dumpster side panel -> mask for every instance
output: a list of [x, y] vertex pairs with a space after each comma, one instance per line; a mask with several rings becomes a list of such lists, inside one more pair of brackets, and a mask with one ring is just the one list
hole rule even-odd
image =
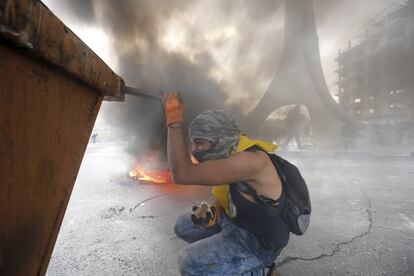
[[79, 168], [99, 109], [103, 98], [102, 94], [71, 78], [67, 74], [28, 57], [0, 43], [0, 219], [0, 275], [43, 275], [46, 270]]

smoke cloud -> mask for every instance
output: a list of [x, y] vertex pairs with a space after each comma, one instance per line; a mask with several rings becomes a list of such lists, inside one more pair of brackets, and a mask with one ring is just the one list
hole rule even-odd
[[[68, 25], [96, 25], [111, 37], [113, 56], [119, 66], [117, 73], [123, 77], [128, 85], [151, 90], [181, 90], [186, 108], [186, 116], [187, 122], [197, 114], [212, 107], [227, 110], [240, 120], [257, 104], [272, 79], [282, 55], [284, 35], [284, 1], [278, 0], [243, 1], [235, 0], [198, 0], [194, 1], [142, 0], [107, 1], [91, 0], [65, 0], [53, 1], [49, 0], [45, 3]], [[338, 0], [314, 0], [314, 7], [324, 73], [332, 94], [337, 92], [335, 70], [337, 65], [334, 59], [339, 48], [345, 48], [349, 40], [357, 34], [362, 26], [382, 9], [393, 2], [392, 0], [348, 1]], [[126, 133], [138, 135], [129, 151], [138, 155], [145, 149], [163, 146], [165, 135], [163, 116], [159, 103], [128, 96], [125, 103], [105, 103], [102, 110], [105, 120], [113, 126], [122, 126]]]
[[[186, 110], [187, 123], [197, 114], [205, 110], [213, 108], [226, 110], [241, 119], [244, 106], [252, 106], [252, 96], [260, 94], [271, 77], [277, 62], [278, 55], [259, 55], [264, 52], [272, 53], [276, 49], [280, 54], [281, 50], [279, 41], [282, 37], [283, 19], [280, 15], [280, 1], [261, 1], [260, 5], [251, 1], [152, 1], [61, 1], [57, 3], [50, 3], [52, 9], [65, 9], [65, 17], [71, 22], [74, 18], [84, 20], [77, 24], [95, 24], [109, 33], [113, 42], [112, 49], [119, 65], [119, 73], [129, 86], [160, 91], [165, 90], [177, 90], [181, 91]], [[131, 144], [129, 151], [138, 155], [149, 148], [162, 147], [165, 140], [163, 114], [159, 103], [127, 96], [125, 103], [105, 103], [103, 108], [106, 121], [114, 126], [122, 126], [126, 134], [138, 134], [137, 139]], [[264, 32], [271, 39], [266, 41], [262, 38]]]

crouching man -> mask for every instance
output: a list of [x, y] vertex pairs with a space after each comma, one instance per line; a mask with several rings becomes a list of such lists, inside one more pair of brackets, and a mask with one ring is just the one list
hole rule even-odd
[[175, 231], [177, 236], [189, 243], [180, 253], [178, 261], [180, 273], [184, 275], [271, 275], [272, 265], [282, 249], [287, 245], [289, 238], [289, 228], [282, 219], [277, 209], [282, 208], [285, 203], [285, 196], [278, 173], [266, 152], [273, 152], [277, 146], [260, 140], [252, 140], [242, 134], [234, 120], [223, 111], [212, 110], [201, 113], [190, 123], [189, 134], [194, 156], [200, 163], [193, 164], [188, 153], [183, 132], [183, 110], [178, 92], [165, 92], [161, 96], [166, 116], [168, 131], [167, 151], [173, 181], [178, 184], [214, 186], [212, 192], [217, 201], [211, 205], [204, 202], [199, 206], [193, 207], [193, 212], [181, 215], [176, 222]]

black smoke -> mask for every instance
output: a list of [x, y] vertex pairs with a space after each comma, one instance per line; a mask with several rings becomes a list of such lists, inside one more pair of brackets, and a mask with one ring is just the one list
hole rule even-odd
[[[79, 24], [96, 25], [103, 29], [113, 40], [112, 48], [119, 65], [118, 74], [123, 77], [128, 85], [151, 90], [181, 90], [186, 108], [186, 116], [187, 122], [198, 113], [211, 108], [218, 108], [230, 111], [240, 122], [260, 99], [273, 77], [283, 52], [284, 30], [284, 1], [278, 0], [227, 0], [195, 1], [139, 0], [109, 1], [89, 0], [82, 1], [60, 0], [58, 1], [44, 1], [68, 24]], [[347, 43], [366, 21], [392, 2], [391, 0], [371, 1], [314, 0], [314, 7], [319, 40], [322, 46], [329, 40], [334, 44], [331, 56], [320, 55], [329, 62], [321, 61], [326, 75], [333, 75], [328, 82], [332, 94], [336, 93], [334, 84], [336, 77], [334, 72], [336, 64], [334, 60], [337, 49], [346, 47]], [[120, 126], [129, 134], [137, 135], [138, 139], [131, 144], [130, 151], [137, 154], [148, 148], [162, 147], [165, 136], [163, 116], [159, 103], [128, 96], [125, 103], [105, 103], [103, 107], [105, 120], [114, 126]], [[184, 21], [187, 33], [185, 44], [198, 51], [190, 55], [181, 51], [168, 51], [161, 42], [166, 29], [174, 19], [190, 17], [194, 20]], [[221, 79], [213, 78], [210, 73], [220, 67], [220, 62], [211, 50], [211, 47], [229, 57], [230, 72]], [[230, 38], [221, 35], [213, 41], [208, 40], [209, 32], [219, 25], [235, 28], [237, 35]]]

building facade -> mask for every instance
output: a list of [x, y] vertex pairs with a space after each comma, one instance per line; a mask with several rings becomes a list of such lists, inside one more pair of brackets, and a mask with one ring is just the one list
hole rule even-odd
[[338, 97], [340, 106], [359, 123], [370, 126], [372, 136], [376, 137], [373, 142], [399, 144], [397, 143], [414, 144], [410, 137], [414, 133], [410, 132], [414, 125], [414, 0], [399, 2], [393, 5], [385, 12], [374, 20], [365, 28], [365, 32], [361, 37], [349, 44], [346, 50], [339, 50], [337, 59], [338, 65]]

